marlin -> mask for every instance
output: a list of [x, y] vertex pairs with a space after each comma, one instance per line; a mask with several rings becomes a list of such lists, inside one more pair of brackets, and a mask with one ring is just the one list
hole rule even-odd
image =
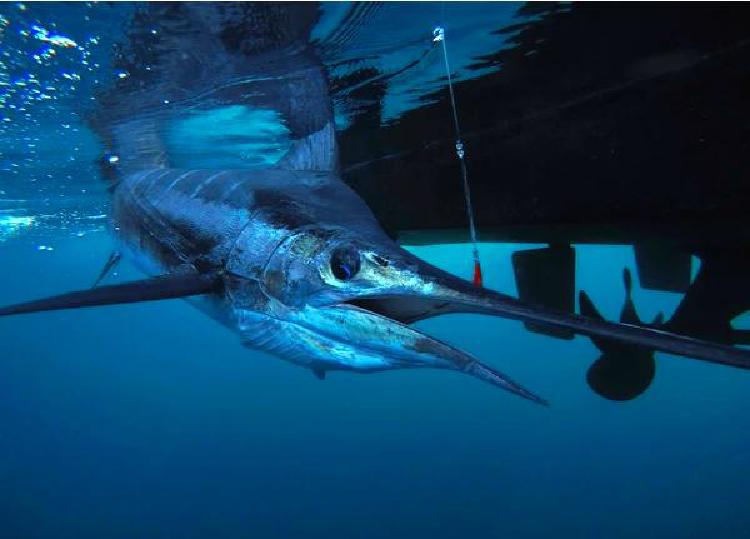
[[[120, 257], [111, 256], [93, 288], [0, 308], [0, 316], [103, 305], [183, 298], [237, 334], [243, 345], [275, 355], [307, 369], [322, 379], [330, 371], [374, 372], [414, 367], [459, 371], [543, 405], [546, 401], [482, 361], [411, 326], [416, 321], [455, 312], [491, 315], [571, 331], [581, 335], [684, 356], [745, 369], [750, 368], [750, 351], [687, 337], [642, 324], [609, 322], [600, 317], [558, 312], [468, 282], [431, 265], [403, 249], [383, 231], [367, 204], [340, 178], [332, 106], [323, 69], [307, 45], [310, 22], [272, 53], [257, 32], [241, 32], [243, 47], [226, 38], [227, 33], [205, 31], [205, 9], [227, 24], [238, 19], [219, 5], [180, 4], [178, 8], [149, 4], [150, 11], [180, 9], [185, 21], [194, 21], [204, 49], [210, 51], [211, 66], [239, 76], [230, 69], [289, 69], [291, 75], [263, 78], [267, 95], [278, 96], [294, 141], [286, 155], [272, 169], [208, 170], [171, 168], [160, 138], [164, 120], [146, 109], [151, 99], [184, 95], [186, 89], [170, 80], [195, 86], [188, 89], [198, 95], [203, 72], [210, 87], [212, 70], [201, 71], [183, 57], [197, 47], [171, 26], [163, 27], [157, 37], [171, 43], [143, 65], [160, 66], [138, 76], [138, 64], [124, 66], [132, 75], [119, 83], [109, 102], [128, 106], [111, 107], [103, 96], [98, 129], [107, 147], [120, 158], [112, 178], [112, 229], [119, 243], [117, 252], [127, 255], [149, 276], [140, 281], [98, 286]], [[256, 94], [229, 87], [224, 97], [245, 102]], [[235, 9], [268, 10], [265, 4], [237, 4]], [[151, 84], [155, 72], [166, 74], [155, 89]], [[252, 64], [248, 55], [256, 53], [264, 62]], [[105, 118], [119, 110], [128, 116]], [[282, 7], [299, 11], [302, 7], [290, 4]], [[249, 22], [266, 18], [246, 17]], [[290, 57], [288, 50], [302, 51]]]
[[139, 281], [98, 287], [3, 308], [0, 315], [174, 298], [189, 298], [194, 305], [235, 332], [245, 346], [268, 352], [311, 370], [319, 379], [335, 369], [363, 373], [406, 368], [437, 368], [463, 372], [538, 403], [547, 402], [502, 373], [462, 351], [409, 326], [412, 322], [449, 313], [479, 313], [568, 329], [583, 335], [620, 341], [642, 347], [743, 368], [750, 368], [750, 352], [638, 325], [608, 322], [602, 319], [552, 311], [485, 288], [479, 288], [420, 259], [399, 246], [385, 234], [364, 202], [335, 173], [312, 170], [197, 170], [153, 169], [127, 175], [113, 189], [113, 221], [125, 253], [129, 253], [152, 277]]

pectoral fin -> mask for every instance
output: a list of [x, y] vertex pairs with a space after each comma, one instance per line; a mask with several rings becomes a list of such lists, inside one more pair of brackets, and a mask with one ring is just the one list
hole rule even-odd
[[117, 304], [121, 304], [186, 297], [217, 292], [221, 290], [222, 282], [218, 275], [212, 274], [171, 274], [153, 278], [114, 285], [104, 286], [59, 295], [0, 308], [0, 316], [32, 313], [46, 311]]

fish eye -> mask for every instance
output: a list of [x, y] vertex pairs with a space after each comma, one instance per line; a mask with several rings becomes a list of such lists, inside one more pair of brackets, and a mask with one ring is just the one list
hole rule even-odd
[[331, 270], [334, 276], [339, 280], [345, 281], [351, 279], [359, 272], [361, 263], [359, 252], [352, 246], [340, 247], [333, 251], [330, 261]]

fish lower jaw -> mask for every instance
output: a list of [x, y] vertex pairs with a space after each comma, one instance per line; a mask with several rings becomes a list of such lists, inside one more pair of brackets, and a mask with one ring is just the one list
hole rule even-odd
[[362, 372], [374, 372], [398, 367], [385, 356], [373, 350], [369, 350], [345, 341], [341, 337], [321, 332], [300, 320], [288, 319], [259, 312], [243, 310], [235, 313], [237, 322], [236, 329], [244, 346], [270, 353], [283, 359], [304, 367], [326, 370], [348, 370]]

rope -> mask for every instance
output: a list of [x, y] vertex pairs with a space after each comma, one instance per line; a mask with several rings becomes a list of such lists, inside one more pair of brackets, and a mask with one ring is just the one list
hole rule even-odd
[[456, 140], [455, 145], [456, 154], [459, 160], [463, 184], [463, 188], [465, 200], [465, 206], [468, 220], [474, 266], [473, 284], [476, 286], [482, 287], [482, 274], [479, 253], [476, 231], [475, 221], [467, 170], [465, 159], [465, 150], [461, 135], [460, 127], [447, 50], [444, 27], [437, 26], [433, 31], [433, 42], [440, 42], [442, 45], [443, 56], [447, 79]]

